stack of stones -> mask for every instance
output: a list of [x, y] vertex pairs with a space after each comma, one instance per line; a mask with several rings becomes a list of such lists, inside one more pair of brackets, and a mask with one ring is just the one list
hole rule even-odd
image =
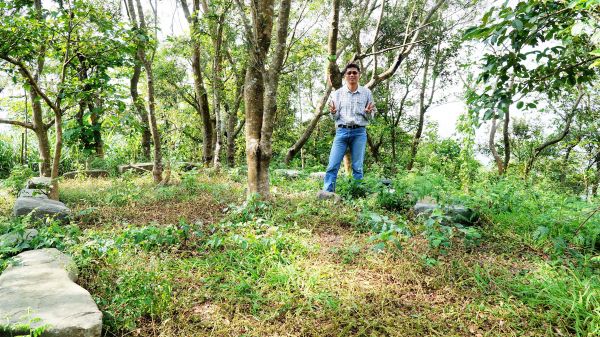
[[44, 219], [47, 217], [51, 217], [63, 222], [67, 222], [71, 212], [69, 208], [59, 201], [49, 199], [48, 196], [52, 186], [52, 182], [51, 178], [45, 177], [37, 177], [30, 179], [27, 183], [26, 188], [20, 191], [17, 199], [15, 203], [13, 212], [14, 216], [21, 216], [31, 214], [32, 219]]
[[[102, 330], [102, 315], [89, 292], [77, 285], [78, 269], [71, 258], [54, 248], [45, 248], [22, 252], [13, 258], [9, 266], [0, 276], [0, 336], [27, 335], [34, 331], [42, 336], [67, 337], [100, 337]], [[28, 181], [26, 188], [20, 191], [14, 207], [14, 216], [31, 215], [32, 219], [56, 218], [62, 222], [68, 221], [70, 210], [62, 203], [48, 198], [52, 183], [50, 178], [39, 177]], [[31, 241], [39, 233], [34, 229], [28, 229], [23, 233], [9, 233], [0, 237], [0, 247], [13, 247], [17, 244]]]

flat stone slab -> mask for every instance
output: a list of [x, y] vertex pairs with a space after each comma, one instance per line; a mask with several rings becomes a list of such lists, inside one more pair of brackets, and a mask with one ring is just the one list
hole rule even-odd
[[277, 169], [273, 171], [275, 173], [274, 174], [288, 178], [298, 178], [300, 175], [300, 171], [296, 170], [286, 169]]
[[127, 171], [132, 171], [140, 173], [147, 172], [152, 172], [153, 168], [153, 163], [135, 163], [133, 164], [119, 165], [118, 168], [119, 173], [123, 173]]
[[40, 189], [24, 189], [19, 192], [18, 197], [32, 197], [39, 198], [48, 199], [48, 197], [45, 190]]
[[336, 203], [337, 203], [341, 202], [342, 198], [337, 194], [333, 192], [331, 192], [320, 190], [322, 191], [317, 192], [317, 196], [316, 194], [317, 199], [322, 200], [332, 200]]
[[71, 213], [70, 209], [63, 204], [62, 202], [54, 200], [35, 197], [18, 197], [14, 206], [13, 213], [15, 217], [27, 215], [32, 213], [32, 219], [44, 219], [48, 216], [55, 218], [61, 221], [67, 221]]
[[[77, 269], [71, 258], [54, 248], [48, 248], [23, 252], [15, 257], [16, 265], [8, 267], [0, 277], [0, 322], [7, 327], [11, 333], [16, 334], [29, 332], [19, 330], [18, 325], [28, 325], [30, 329], [46, 326], [42, 336], [65, 337], [100, 337], [102, 329], [102, 314], [93, 300], [89, 292], [74, 283], [77, 279]], [[4, 331], [0, 330], [0, 335], [4, 336]]]
[[81, 171], [76, 171], [68, 172], [63, 174], [62, 177], [66, 179], [71, 179], [79, 176], [83, 177], [96, 178], [104, 178], [109, 176], [109, 172], [105, 170], [85, 170]]
[[26, 185], [26, 189], [36, 189], [43, 190], [49, 192], [52, 186], [52, 179], [49, 177], [34, 177], [30, 179], [29, 179]]

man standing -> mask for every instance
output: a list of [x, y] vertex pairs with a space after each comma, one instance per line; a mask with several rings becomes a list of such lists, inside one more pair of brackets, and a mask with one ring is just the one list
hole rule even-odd
[[332, 94], [332, 99], [329, 105], [329, 109], [336, 126], [336, 133], [330, 153], [329, 162], [324, 180], [323, 191], [335, 192], [335, 188], [338, 171], [342, 160], [348, 147], [350, 148], [353, 178], [359, 180], [363, 178], [363, 164], [367, 139], [366, 126], [373, 117], [375, 110], [371, 91], [367, 88], [359, 86], [360, 72], [358, 65], [352, 63], [347, 65], [344, 71], [344, 76], [346, 84]]

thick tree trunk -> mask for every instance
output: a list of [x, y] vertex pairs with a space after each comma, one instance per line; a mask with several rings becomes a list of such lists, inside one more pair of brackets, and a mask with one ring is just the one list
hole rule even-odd
[[[260, 144], [263, 108], [264, 100], [263, 100], [265, 89], [262, 75], [264, 70], [259, 68], [259, 65], [251, 64], [247, 70], [244, 93], [246, 122], [246, 156], [248, 168], [248, 194], [251, 195], [256, 193], [266, 198], [270, 197], [269, 196], [268, 161], [262, 158], [263, 154], [260, 148]], [[264, 165], [266, 161], [267, 166]]]
[[279, 7], [277, 34], [273, 56], [269, 63], [268, 72], [266, 66], [271, 42], [274, 16], [274, 0], [260, 0], [251, 2], [252, 28], [246, 20], [246, 35], [250, 39], [248, 68], [246, 73], [244, 94], [246, 113], [246, 148], [248, 168], [248, 195], [257, 194], [262, 198], [270, 198], [269, 181], [269, 166], [272, 156], [271, 140], [274, 124], [278, 83], [286, 49], [286, 43], [291, 0], [282, 0]]

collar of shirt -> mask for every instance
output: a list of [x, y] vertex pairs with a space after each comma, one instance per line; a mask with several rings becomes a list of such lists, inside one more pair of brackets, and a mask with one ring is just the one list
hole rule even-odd
[[346, 84], [345, 87], [348, 93], [354, 94], [355, 93], [360, 93], [362, 89], [361, 85], [357, 86], [357, 88], [354, 92], [350, 90], [350, 89]]

